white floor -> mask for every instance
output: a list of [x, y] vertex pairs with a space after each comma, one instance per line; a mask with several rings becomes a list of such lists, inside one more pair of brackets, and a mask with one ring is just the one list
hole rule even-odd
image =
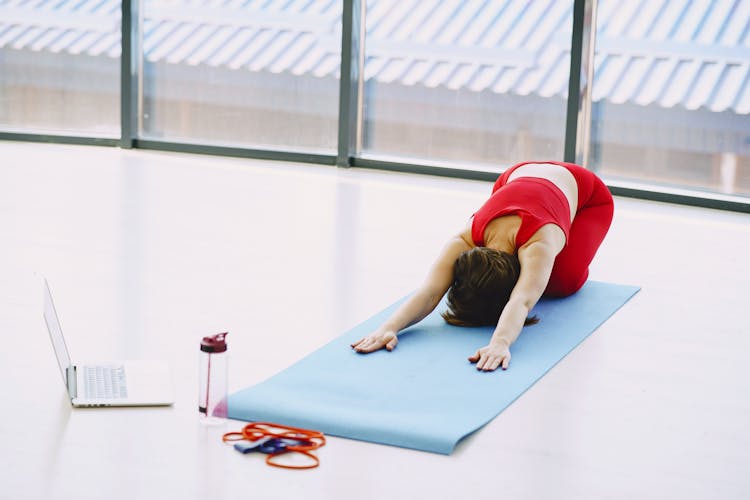
[[[321, 468], [311, 471], [282, 471], [265, 466], [259, 456], [242, 456], [219, 442], [220, 432], [241, 427], [237, 421], [219, 429], [199, 426], [196, 413], [198, 342], [202, 335], [230, 330], [230, 390], [263, 380], [397, 299], [416, 286], [445, 238], [458, 229], [489, 192], [487, 183], [316, 166], [102, 148], [0, 142], [0, 378], [1, 382], [0, 477], [3, 498], [97, 499], [172, 498], [350, 499], [559, 498], [750, 498], [750, 376], [746, 367], [749, 350], [750, 216], [618, 198], [613, 227], [592, 270], [592, 278], [643, 286], [638, 295], [494, 421], [460, 444], [453, 456], [443, 456], [335, 438], [320, 452]], [[177, 403], [172, 408], [72, 410], [68, 404], [42, 319], [36, 272], [49, 277], [73, 359], [155, 357], [169, 359], [176, 373]]]

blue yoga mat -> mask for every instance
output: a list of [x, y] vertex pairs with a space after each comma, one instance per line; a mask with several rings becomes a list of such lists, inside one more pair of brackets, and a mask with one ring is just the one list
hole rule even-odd
[[399, 337], [399, 344], [393, 352], [379, 351], [365, 355], [357, 354], [349, 347], [351, 343], [371, 332], [385, 320], [400, 303], [394, 304], [288, 368], [263, 382], [230, 395], [228, 402], [229, 418], [248, 421], [267, 421], [315, 429], [331, 435], [445, 454], [449, 454], [460, 440], [489, 422], [524, 392], [632, 297], [640, 289], [636, 287], [589, 281], [579, 292], [567, 298], [541, 300], [531, 313], [540, 317], [540, 324], [526, 327], [511, 349], [512, 360], [508, 371], [478, 372], [466, 358], [487, 344], [493, 331], [492, 327], [472, 328], [448, 326], [438, 314], [445, 308], [444, 304], [419, 324], [404, 331]]

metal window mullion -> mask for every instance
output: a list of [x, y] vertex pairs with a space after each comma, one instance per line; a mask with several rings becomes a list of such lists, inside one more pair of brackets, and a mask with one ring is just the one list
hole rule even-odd
[[575, 0], [573, 11], [573, 25], [571, 43], [571, 54], [566, 123], [564, 160], [587, 167], [590, 149], [591, 93], [593, 79], [597, 0]]
[[120, 144], [121, 148], [133, 148], [138, 132], [139, 106], [139, 94], [141, 46], [140, 0], [122, 0], [121, 9], [121, 34], [122, 40], [120, 101], [121, 105], [120, 120], [121, 125]]
[[337, 166], [344, 167], [351, 166], [352, 158], [356, 156], [361, 149], [362, 123], [363, 72], [364, 58], [365, 12], [366, 0], [344, 0], [342, 16], [342, 41], [339, 96], [338, 137], [338, 149], [336, 162]]

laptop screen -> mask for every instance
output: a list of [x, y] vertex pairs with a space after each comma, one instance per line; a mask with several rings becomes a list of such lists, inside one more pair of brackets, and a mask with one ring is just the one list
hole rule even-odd
[[61, 328], [55, 309], [50, 289], [46, 279], [44, 281], [44, 317], [53, 347], [61, 372], [66, 387], [68, 386], [67, 379], [67, 372], [69, 367], [71, 367], [71, 360], [65, 342]]

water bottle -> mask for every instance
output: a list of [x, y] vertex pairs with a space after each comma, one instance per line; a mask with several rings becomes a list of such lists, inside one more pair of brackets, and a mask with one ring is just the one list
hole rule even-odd
[[228, 359], [227, 344], [225, 339], [228, 331], [211, 336], [207, 336], [202, 339], [200, 345], [200, 368], [199, 391], [199, 402], [198, 407], [202, 423], [209, 424], [221, 424], [227, 416], [227, 389]]

